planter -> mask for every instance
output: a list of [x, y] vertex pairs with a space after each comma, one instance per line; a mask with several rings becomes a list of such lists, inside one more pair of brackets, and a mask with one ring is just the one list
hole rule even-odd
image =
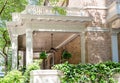
[[120, 74], [116, 74], [112, 77], [119, 83], [120, 83]]
[[32, 72], [31, 70], [30, 77], [30, 83], [60, 83], [60, 77], [62, 76], [62, 72], [61, 72], [58, 70], [33, 70]]

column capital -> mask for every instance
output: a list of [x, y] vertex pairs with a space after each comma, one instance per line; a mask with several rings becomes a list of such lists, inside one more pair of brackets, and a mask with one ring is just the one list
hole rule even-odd
[[18, 34], [14, 34], [11, 36], [18, 37]]
[[15, 39], [19, 38], [18, 37], [18, 35], [17, 34], [13, 34], [12, 36], [12, 40]]
[[117, 31], [112, 31], [112, 35], [116, 35], [120, 32]]
[[30, 28], [28, 28], [27, 27], [26, 32], [32, 32], [34, 31]]

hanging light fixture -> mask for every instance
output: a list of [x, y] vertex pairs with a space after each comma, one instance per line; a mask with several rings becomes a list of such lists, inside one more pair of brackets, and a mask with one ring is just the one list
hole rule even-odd
[[58, 50], [53, 47], [53, 33], [51, 33], [51, 47], [49, 51], [49, 52], [53, 52]]

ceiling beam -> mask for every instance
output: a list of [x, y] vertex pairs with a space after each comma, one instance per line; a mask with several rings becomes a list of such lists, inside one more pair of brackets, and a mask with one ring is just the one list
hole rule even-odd
[[56, 49], [58, 49], [62, 47], [77, 37], [79, 34], [73, 34], [70, 36], [64, 41], [57, 46], [56, 45]]

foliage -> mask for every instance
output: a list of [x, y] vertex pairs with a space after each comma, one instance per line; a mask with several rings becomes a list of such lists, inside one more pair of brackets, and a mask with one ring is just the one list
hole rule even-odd
[[0, 0], [0, 12], [1, 10], [0, 16], [2, 20], [11, 20], [11, 14], [14, 12], [20, 12], [24, 9], [26, 4], [27, 4], [26, 0]]
[[69, 52], [65, 50], [62, 55], [63, 60], [64, 59], [68, 59], [72, 57], [72, 56]]
[[4, 50], [3, 49], [5, 45], [8, 47], [10, 47], [10, 39], [6, 28], [0, 28], [0, 50]]
[[5, 22], [11, 20], [12, 18], [11, 17], [13, 16], [11, 16], [13, 12], [20, 12], [24, 9], [26, 4], [27, 4], [26, 0], [0, 0], [0, 54], [2, 57], [3, 59], [4, 57], [5, 71], [5, 72], [9, 70], [10, 68], [11, 70], [11, 52], [9, 51], [10, 47], [11, 43], [10, 45], [10, 40], [7, 29], [6, 30]]
[[65, 9], [61, 7], [55, 6], [55, 8], [54, 6], [52, 10], [55, 14], [62, 15], [66, 15], [66, 13], [67, 13]]
[[68, 64], [68, 62], [65, 62], [67, 63], [56, 65], [52, 68], [55, 69], [57, 69], [63, 71], [64, 75], [62, 79], [62, 83], [75, 83], [79, 82], [82, 83], [86, 83], [91, 81], [91, 83], [118, 83], [114, 80], [113, 76], [117, 73], [120, 73], [120, 63], [112, 62], [106, 62], [95, 64], [77, 64], [79, 65]]
[[12, 67], [12, 50], [11, 48], [7, 54], [8, 54], [8, 62], [7, 67], [8, 71], [10, 71]]
[[5, 64], [5, 71], [9, 69], [11, 67], [6, 65], [10, 64], [7, 62], [11, 59], [10, 56], [11, 55], [10, 48], [10, 40], [7, 29], [5, 28], [0, 28], [0, 54], [2, 57], [3, 59], [4, 57], [5, 62], [4, 60]]
[[22, 74], [22, 72], [17, 70], [13, 70], [7, 73], [7, 74], [4, 78], [0, 78], [0, 83], [29, 83], [30, 79], [30, 72], [33, 70], [41, 69], [40, 68], [38, 63], [40, 62], [34, 62], [34, 63], [28, 66], [24, 74]]
[[0, 79], [0, 83], [23, 83], [24, 82], [24, 78], [23, 80], [24, 77], [23, 78], [22, 73], [20, 71], [16, 70], [11, 70], [13, 71], [9, 72], [8, 73], [5, 77]]
[[42, 51], [39, 55], [40, 59], [46, 59], [47, 58], [47, 54], [46, 51]]
[[33, 70], [41, 69], [40, 68], [38, 63], [34, 63], [30, 65], [29, 65], [26, 70], [24, 74], [25, 78], [25, 80], [24, 78], [25, 83], [29, 83], [30, 79], [30, 72]]

